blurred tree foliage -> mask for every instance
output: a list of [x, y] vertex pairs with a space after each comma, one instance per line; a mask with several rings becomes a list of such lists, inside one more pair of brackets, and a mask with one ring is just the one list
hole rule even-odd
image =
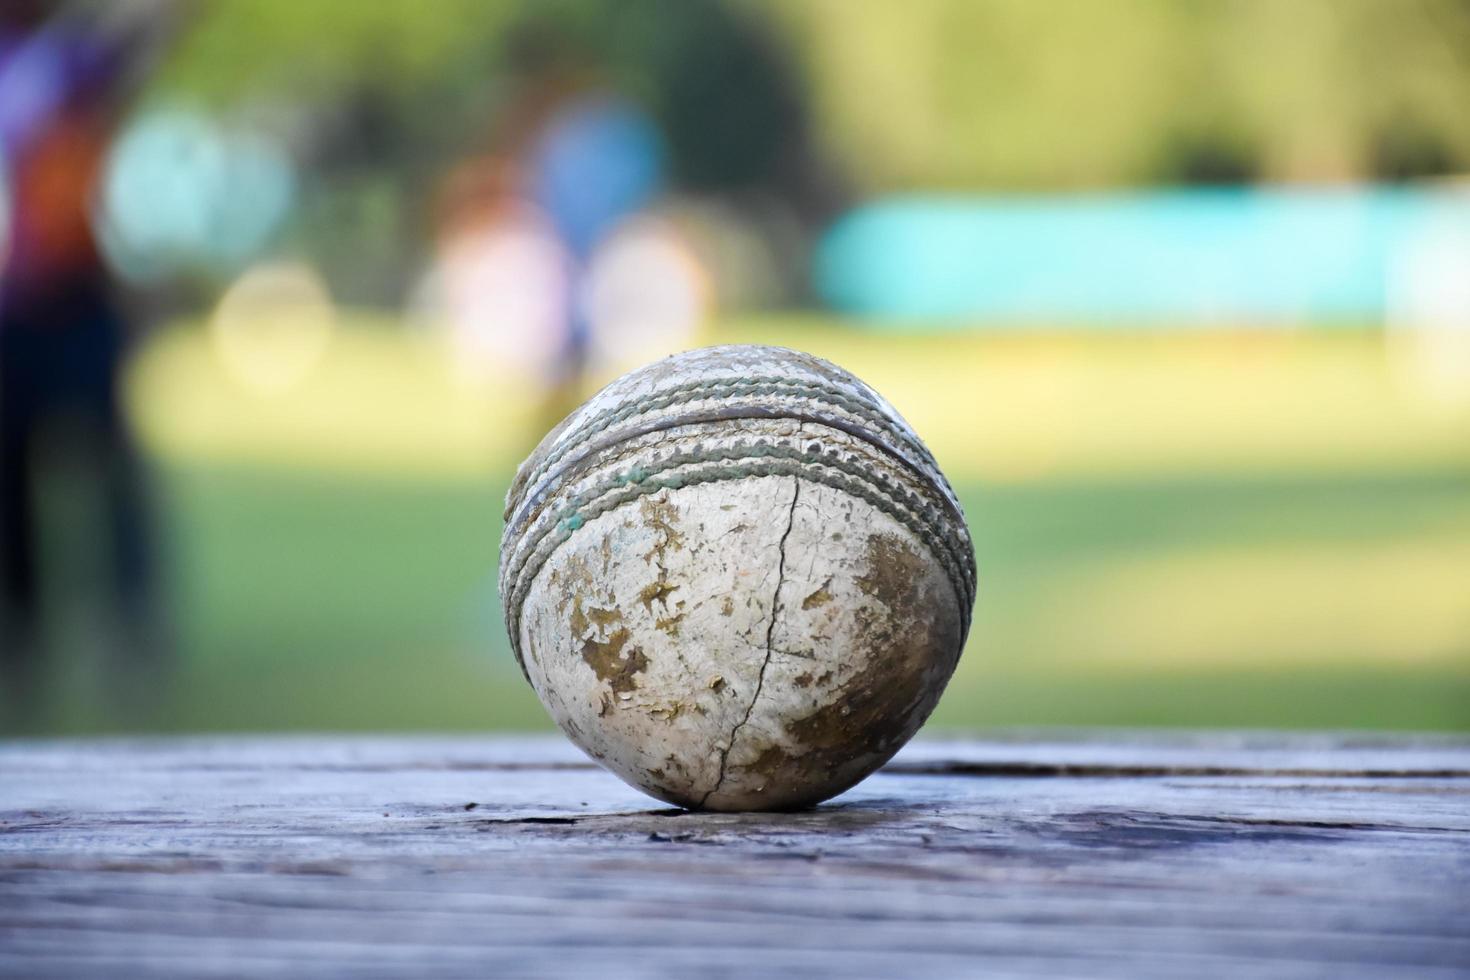
[[674, 163], [684, 184], [698, 188], [740, 186], [767, 181], [786, 164], [788, 137], [805, 127], [799, 73], [783, 56], [764, 19], [739, 5], [707, 0], [669, 3], [662, 0], [376, 0], [364, 4], [348, 0], [217, 2], [196, 15], [156, 80], [155, 94], [201, 100], [219, 106], [288, 102], [316, 117], [356, 113], [368, 101], [381, 126], [393, 128], [395, 145], [374, 147], [388, 153], [460, 146], [485, 136], [531, 75], [572, 69], [641, 100], [661, 121], [675, 152]]
[[302, 165], [303, 193], [289, 234], [297, 247], [316, 257], [339, 297], [368, 302], [401, 300], [419, 268], [436, 188], [455, 159], [506, 143], [506, 131], [546, 77], [572, 74], [640, 99], [665, 128], [672, 171], [681, 189], [720, 193], [782, 242], [781, 267], [802, 283], [800, 243], [858, 195], [900, 190], [1044, 190], [1153, 184], [1410, 178], [1470, 171], [1470, 0], [632, 0], [221, 0], [173, 6], [181, 27], [147, 94], [153, 101], [192, 101], [279, 132]]
[[694, 2], [567, 0], [254, 0], [216, 3], [198, 10], [158, 80], [159, 89], [214, 101], [269, 97], [328, 102], [390, 145], [348, 147], [370, 164], [401, 163], [405, 157], [435, 158], [484, 126], [519, 68], [512, 39], [533, 24], [647, 102], [668, 130], [677, 172], [687, 185], [708, 188], [803, 180], [808, 98], [821, 147], [865, 188], [1062, 188], [1157, 182], [1402, 178], [1470, 168], [1470, 0], [903, 0], [701, 0]]
[[973, 187], [1056, 188], [1161, 182], [1263, 179], [1307, 182], [1372, 177], [1401, 178], [1470, 169], [1470, 3], [1465, 0], [1065, 0], [808, 0], [798, 3], [768, 0], [764, 8], [794, 36], [814, 90], [823, 139], [869, 188]]
[[341, 294], [368, 301], [402, 296], [437, 184], [457, 157], [511, 144], [551, 79], [616, 90], [643, 103], [664, 127], [673, 175], [682, 189], [776, 200], [799, 224], [814, 228], [841, 207], [840, 182], [823, 171], [811, 137], [804, 80], [762, 9], [714, 0], [374, 0], [252, 0], [195, 7], [148, 93], [156, 101], [191, 100], [228, 115], [242, 115], [283, 135], [303, 164], [307, 187], [293, 232]]

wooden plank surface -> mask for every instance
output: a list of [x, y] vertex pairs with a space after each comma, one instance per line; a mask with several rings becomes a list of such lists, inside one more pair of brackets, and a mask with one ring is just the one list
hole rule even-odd
[[16, 742], [0, 745], [0, 976], [769, 976], [1081, 976], [1470, 977], [1470, 743], [1452, 738], [1087, 733], [919, 742], [858, 788], [812, 812], [778, 815], [696, 815], [666, 808], [620, 784], [557, 739], [327, 737]]

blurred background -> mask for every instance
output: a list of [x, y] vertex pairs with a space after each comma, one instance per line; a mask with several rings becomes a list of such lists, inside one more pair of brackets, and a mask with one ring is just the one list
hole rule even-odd
[[781, 343], [832, 358], [884, 392], [925, 438], [961, 493], [975, 533], [982, 587], [970, 646], [933, 725], [1091, 724], [1470, 729], [1470, 3], [1465, 0], [1055, 0], [619, 0], [441, 0], [47, 3], [7, 0], [0, 18], [0, 402], [4, 577], [0, 733], [242, 729], [549, 728], [507, 650], [494, 584], [502, 499], [516, 463], [558, 417], [612, 375], [681, 348], [727, 342]]

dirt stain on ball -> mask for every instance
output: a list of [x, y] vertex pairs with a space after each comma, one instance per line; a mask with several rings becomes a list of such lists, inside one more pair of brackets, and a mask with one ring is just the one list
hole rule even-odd
[[573, 598], [570, 626], [574, 637], [583, 637], [580, 656], [592, 668], [599, 680], [606, 682], [614, 694], [630, 693], [638, 687], [636, 676], [647, 669], [649, 661], [641, 649], [627, 646], [630, 635], [618, 610], [583, 605], [581, 596]]

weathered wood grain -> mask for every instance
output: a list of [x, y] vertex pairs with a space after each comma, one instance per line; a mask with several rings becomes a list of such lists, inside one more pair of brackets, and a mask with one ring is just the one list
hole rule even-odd
[[560, 739], [284, 738], [14, 742], [0, 746], [0, 976], [387, 976], [696, 975], [1449, 977], [1470, 975], [1470, 743], [1450, 738], [1115, 734], [918, 742], [858, 788], [811, 812], [792, 814], [690, 814], [657, 805], [586, 762]]

